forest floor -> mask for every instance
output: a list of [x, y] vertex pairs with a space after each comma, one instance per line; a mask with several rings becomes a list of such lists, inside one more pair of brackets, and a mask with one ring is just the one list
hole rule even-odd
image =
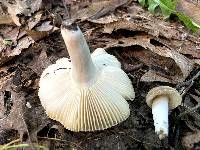
[[[131, 112], [129, 118], [125, 121], [111, 128], [102, 131], [92, 132], [73, 132], [64, 128], [59, 122], [49, 119], [41, 105], [38, 95], [38, 85], [41, 74], [45, 68], [60, 58], [65, 57], [69, 57], [63, 40], [60, 33], [60, 27], [61, 19], [65, 17], [66, 12], [62, 2], [58, 0], [50, 2], [43, 0], [43, 7], [37, 8], [37, 6], [32, 7], [33, 13], [29, 17], [21, 16], [20, 21], [15, 16], [10, 19], [4, 11], [4, 16], [8, 17], [6, 22], [0, 24], [0, 115], [0, 146], [15, 140], [16, 144], [23, 143], [28, 143], [34, 147], [33, 143], [47, 147], [50, 149], [72, 149], [89, 150], [93, 149], [110, 150], [116, 149], [120, 150], [137, 149], [191, 149], [196, 150], [200, 149], [200, 49], [200, 38], [198, 33], [193, 33], [184, 27], [174, 15], [169, 20], [165, 20], [159, 15], [149, 13], [147, 9], [140, 6], [137, 1], [124, 0], [96, 1], [91, 2], [87, 1], [71, 4], [70, 10], [72, 18], [76, 18], [79, 26], [83, 32], [92, 51], [99, 47], [106, 49], [107, 52], [117, 57], [122, 64], [122, 68], [128, 75], [132, 82], [136, 95], [134, 101], [128, 101]], [[183, 98], [182, 104], [169, 113], [169, 137], [160, 141], [154, 130], [153, 120], [151, 110], [145, 102], [145, 98], [149, 90], [159, 85], [167, 85], [176, 88], [182, 94]], [[8, 10], [0, 2], [1, 11]], [[20, 28], [12, 23], [13, 19], [15, 23], [21, 23]]]

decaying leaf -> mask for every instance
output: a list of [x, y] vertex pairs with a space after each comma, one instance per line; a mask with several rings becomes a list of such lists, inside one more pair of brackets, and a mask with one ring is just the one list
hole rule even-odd
[[194, 66], [194, 62], [181, 54], [175, 50], [169, 48], [163, 45], [160, 46], [152, 44], [153, 37], [149, 36], [141, 35], [135, 35], [134, 37], [130, 37], [126, 38], [125, 37], [118, 39], [107, 40], [108, 42], [106, 48], [106, 49], [110, 48], [121, 47], [128, 49], [128, 51], [124, 51], [123, 56], [128, 57], [134, 57], [138, 59], [146, 65], [149, 66], [150, 72], [147, 72], [140, 80], [149, 82], [156, 81], [160, 81], [174, 83], [182, 82], [185, 80], [192, 70]]
[[[0, 112], [1, 116], [0, 121], [0, 132], [2, 132], [6, 130], [17, 130], [20, 136], [20, 141], [25, 140], [37, 142], [37, 133], [49, 122], [47, 117], [44, 113], [42, 106], [38, 104], [39, 102], [38, 98], [36, 97], [32, 97], [32, 94], [27, 94], [24, 90], [23, 92], [23, 87], [27, 88], [26, 89], [31, 87], [34, 83], [33, 84], [34, 78], [34, 72], [30, 69], [21, 67], [20, 69], [17, 69], [15, 65], [16, 70], [0, 79], [0, 101], [1, 107]], [[24, 139], [24, 134], [27, 135], [27, 139]]]
[[173, 80], [162, 76], [157, 72], [152, 70], [150, 70], [147, 72], [141, 77], [140, 81], [147, 82], [158, 81], [162, 82], [175, 83]]
[[15, 87], [11, 87], [12, 83], [12, 78], [9, 78], [6, 80], [1, 81], [0, 96], [0, 104], [7, 108], [4, 109], [5, 112], [2, 112], [4, 110], [0, 110], [1, 111], [4, 115], [0, 121], [0, 131], [14, 129], [18, 131], [20, 135], [21, 140], [22, 139], [24, 134], [29, 132], [26, 130], [28, 130], [23, 117], [23, 109], [25, 100], [24, 95], [22, 92], [16, 92], [13, 88]]
[[176, 9], [184, 14], [188, 16], [195, 22], [199, 24], [200, 24], [200, 6], [197, 0], [195, 3], [195, 1], [189, 0], [178, 0], [177, 3], [177, 7]]
[[104, 1], [99, 1], [91, 3], [83, 4], [85, 3], [80, 3], [80, 2], [73, 6], [72, 5], [71, 15], [72, 18], [84, 20], [89, 19], [95, 20], [109, 13], [110, 12], [112, 12], [117, 8], [123, 5], [129, 1], [125, 0], [102, 0]]
[[6, 10], [6, 8], [0, 1], [0, 25], [3, 24], [12, 24], [13, 22], [12, 18], [11, 17]]
[[33, 29], [35, 30], [26, 30], [27, 35], [28, 35], [35, 41], [37, 41], [47, 36], [55, 31], [57, 31], [59, 28], [53, 26], [50, 21], [46, 21], [48, 22], [45, 22], [39, 26], [35, 28]]
[[[43, 23], [39, 24], [42, 16], [42, 12], [37, 12], [29, 21], [27, 25], [27, 27], [21, 29], [21, 28], [13, 26], [4, 27], [4, 26], [0, 28], [1, 35], [0, 36], [0, 65], [1, 65], [6, 62], [13, 58], [15, 56], [20, 54], [22, 50], [26, 49], [32, 44], [48, 35], [53, 32], [59, 29], [53, 25], [52, 24], [53, 20], [49, 21], [43, 21]], [[5, 39], [10, 39], [12, 44], [8, 45], [3, 44], [5, 43]], [[50, 16], [46, 16], [47, 19]]]
[[46, 68], [51, 64], [53, 64], [47, 59], [47, 55], [45, 51], [43, 50], [42, 50], [39, 56], [40, 57], [37, 57], [28, 64], [29, 67], [36, 73], [40, 76], [45, 68]]
[[[172, 58], [176, 63], [178, 65], [182, 72], [183, 77], [182, 81], [181, 80], [181, 78], [179, 82], [185, 81], [183, 80], [185, 80], [188, 75], [189, 75], [192, 70], [194, 66], [194, 65], [193, 61], [189, 59], [183, 55], [179, 53], [175, 50], [162, 47], [161, 48], [157, 46], [154, 50], [153, 52], [154, 52], [162, 56]], [[179, 80], [178, 78], [177, 80]]]
[[25, 36], [25, 37], [20, 39], [18, 42], [17, 46], [12, 50], [7, 52], [6, 55], [6, 56], [10, 57], [11, 56], [15, 56], [20, 54], [22, 50], [28, 48], [31, 44], [35, 42], [31, 37], [27, 36]]
[[90, 21], [94, 23], [103, 24], [105, 24], [113, 22], [118, 20], [118, 17], [117, 17], [113, 14], [109, 15], [107, 15], [104, 17], [96, 19], [87, 19]]
[[13, 4], [6, 1], [2, 1], [2, 0], [0, 2], [2, 2], [6, 7], [7, 5], [8, 11], [8, 12], [10, 15], [13, 21], [17, 26], [21, 26], [23, 23], [24, 25], [24, 23], [26, 19], [22, 17], [31, 16], [31, 13], [35, 13], [34, 12], [39, 10], [42, 5], [42, 0], [16, 0]]
[[177, 1], [171, 0], [149, 0], [147, 1], [143, 0], [139, 0], [139, 3], [143, 6], [148, 6], [148, 10], [152, 13], [154, 13], [157, 7], [159, 7], [164, 17], [165, 18], [169, 18], [171, 14], [172, 14], [176, 15], [179, 19], [181, 21], [185, 24], [186, 27], [194, 31], [197, 31], [200, 27], [198, 24], [193, 21], [186, 15], [178, 11], [176, 11], [176, 9]]
[[107, 33], [112, 33], [112, 31], [115, 31], [119, 29], [124, 29], [132, 31], [138, 30], [136, 31], [142, 31], [146, 32], [151, 35], [156, 37], [161, 36], [163, 36], [167, 38], [177, 39], [181, 39], [181, 34], [174, 28], [176, 27], [171, 27], [169, 23], [158, 20], [153, 19], [153, 16], [149, 14], [149, 16], [148, 17], [146, 13], [146, 16], [141, 15], [133, 16], [130, 14], [129, 16], [125, 15], [120, 19], [118, 19], [118, 20], [108, 24], [105, 24], [104, 28], [104, 32]]
[[190, 36], [188, 35], [184, 35], [186, 36], [181, 39], [183, 40], [170, 40], [170, 41], [167, 39], [158, 39], [157, 37], [156, 41], [157, 40], [161, 43], [162, 43], [167, 46], [172, 47], [178, 51], [179, 53], [183, 54], [188, 55], [194, 58], [200, 58], [200, 38], [197, 37], [195, 38], [190, 39]]
[[36, 26], [39, 22], [42, 16], [42, 12], [41, 11], [37, 12], [29, 21], [27, 25], [29, 31], [30, 30]]
[[[180, 30], [181, 28], [167, 22], [157, 20], [150, 14], [145, 13], [141, 11], [138, 11], [138, 14], [130, 15], [132, 14], [127, 14], [120, 18], [115, 17], [107, 22], [100, 20], [105, 20], [110, 16], [106, 16], [91, 22], [100, 24], [104, 26], [103, 32], [111, 35], [110, 37], [106, 36], [101, 39], [103, 40], [97, 40], [104, 43], [106, 49], [122, 47], [122, 48], [129, 49], [129, 52], [123, 52], [132, 57], [138, 58], [138, 53], [141, 57], [139, 58], [147, 61], [146, 62], [142, 61], [145, 65], [149, 66], [149, 71], [142, 77], [142, 81], [161, 81], [168, 82], [176, 84], [185, 80], [193, 69], [195, 63], [198, 64], [198, 60], [200, 56], [200, 52], [198, 48], [200, 45], [200, 39]], [[156, 59], [161, 59], [166, 61], [163, 66], [155, 61], [153, 69], [152, 68], [152, 59], [147, 59], [153, 56], [146, 53], [149, 50], [153, 53], [159, 55]], [[139, 46], [147, 51], [144, 53], [148, 55], [141, 55], [142, 51], [138, 52], [134, 51], [134, 47], [136, 47]], [[154, 70], [155, 66], [162, 69], [162, 71]], [[112, 37], [113, 33], [114, 36], [120, 33], [121, 37]], [[190, 55], [191, 57], [187, 57], [184, 55]], [[168, 64], [173, 64], [173, 67], [172, 67]], [[189, 58], [193, 57], [194, 60]], [[171, 75], [168, 74], [171, 73]]]

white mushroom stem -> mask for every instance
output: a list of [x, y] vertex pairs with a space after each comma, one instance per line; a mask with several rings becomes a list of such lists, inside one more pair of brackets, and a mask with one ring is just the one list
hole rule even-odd
[[159, 135], [159, 139], [164, 139], [167, 135], [168, 137], [168, 125], [169, 127], [168, 122], [168, 100], [169, 100], [167, 96], [161, 96], [157, 97], [153, 100], [152, 107], [153, 121], [154, 119], [155, 132]]
[[79, 28], [78, 26], [77, 29], [78, 30], [68, 29], [62, 28], [61, 31], [63, 37], [69, 53], [71, 61], [72, 61], [72, 76], [75, 82], [80, 85], [86, 85], [93, 80], [96, 74], [96, 69], [92, 61], [89, 48], [83, 35], [83, 34]]

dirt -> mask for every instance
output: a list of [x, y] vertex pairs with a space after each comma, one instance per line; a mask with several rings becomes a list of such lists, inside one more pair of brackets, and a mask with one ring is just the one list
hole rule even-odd
[[[128, 101], [131, 112], [128, 119], [116, 126], [102, 131], [90, 132], [73, 132], [66, 129], [58, 122], [48, 118], [40, 102], [38, 95], [38, 84], [41, 73], [48, 66], [60, 58], [65, 57], [69, 57], [59, 30], [57, 30], [46, 37], [32, 44], [28, 49], [22, 50], [19, 54], [4, 62], [0, 69], [0, 81], [1, 85], [0, 106], [0, 145], [11, 142], [16, 139], [20, 139], [22, 143], [37, 143], [53, 150], [70, 149], [90, 150], [95, 149], [103, 150], [120, 149], [118, 150], [141, 149], [192, 149], [196, 150], [200, 149], [200, 135], [199, 131], [200, 127], [200, 108], [198, 107], [190, 112], [186, 112], [200, 104], [200, 94], [197, 92], [200, 91], [200, 76], [196, 76], [200, 70], [199, 65], [193, 63], [193, 59], [200, 59], [200, 53], [195, 49], [193, 52], [181, 49], [178, 53], [173, 53], [176, 58], [160, 54], [167, 51], [180, 48], [184, 42], [188, 42], [188, 47], [192, 47], [199, 46], [197, 39], [200, 41], [198, 34], [194, 36], [191, 32], [184, 28], [179, 28], [183, 26], [175, 19], [173, 21], [165, 23], [163, 19], [158, 16], [153, 20], [149, 20], [155, 17], [146, 10], [133, 1], [124, 6], [120, 7], [123, 4], [114, 5], [111, 12], [106, 9], [106, 14], [113, 14], [120, 16], [125, 13], [133, 12], [133, 19], [135, 14], [143, 14], [144, 20], [139, 19], [134, 21], [142, 22], [139, 26], [138, 23], [124, 24], [120, 20], [110, 23], [95, 23], [95, 21], [103, 21], [96, 19], [79, 21], [78, 24], [85, 34], [92, 53], [97, 47], [102, 47], [106, 49], [108, 53], [116, 56], [122, 65], [122, 69], [126, 72], [131, 80], [135, 90], [136, 96], [134, 101]], [[183, 98], [183, 104], [170, 112], [169, 117], [169, 137], [161, 141], [154, 131], [154, 127], [151, 110], [147, 105], [144, 98], [150, 89], [160, 85], [166, 85], [174, 87], [180, 92], [184, 93]], [[167, 26], [171, 25], [173, 29], [165, 28], [169, 31], [163, 31], [161, 25], [160, 28], [152, 27], [157, 20]], [[64, 9], [60, 1], [54, 5], [59, 7], [62, 11], [58, 11], [62, 16]], [[143, 77], [149, 70], [153, 72], [154, 77], [150, 76]], [[187, 62], [183, 68], [177, 61]], [[182, 39], [183, 34], [189, 35], [186, 39]], [[150, 14], [150, 19], [145, 20], [146, 16]], [[141, 36], [144, 41], [140, 44]], [[181, 57], [176, 60], [180, 53]], [[185, 70], [187, 65], [189, 69]], [[157, 52], [158, 48], [161, 52]], [[161, 50], [166, 49], [166, 51]]]

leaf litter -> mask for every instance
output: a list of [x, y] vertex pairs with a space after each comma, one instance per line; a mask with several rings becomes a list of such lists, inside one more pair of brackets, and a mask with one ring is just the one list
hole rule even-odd
[[[28, 16], [28, 19], [24, 20], [23, 24], [16, 23], [16, 25], [21, 26], [23, 25], [23, 27], [17, 27], [12, 25], [4, 26], [0, 27], [0, 44], [1, 42], [0, 50], [0, 54], [1, 56], [0, 61], [0, 65], [2, 65], [14, 57], [20, 54], [22, 50], [27, 49], [30, 45], [54, 32], [55, 31], [59, 29], [53, 24], [57, 18], [55, 16], [53, 19], [51, 14], [41, 10], [41, 12], [39, 9], [42, 4], [42, 0], [38, 0], [33, 2], [33, 4], [17, 1], [17, 3], [15, 4], [11, 4], [7, 2], [3, 2], [9, 9], [9, 7], [13, 7], [15, 6], [17, 10], [20, 4], [21, 5], [27, 5], [27, 7], [23, 7], [22, 10], [16, 12], [12, 11], [9, 13], [14, 13], [16, 14], [12, 14], [15, 16], [13, 20], [16, 20], [16, 18], [23, 20], [25, 16]], [[7, 45], [3, 44], [3, 42], [6, 38], [10, 39], [13, 43], [11, 45]], [[18, 14], [16, 13], [23, 13], [22, 17], [20, 18]], [[30, 10], [27, 8], [31, 7], [31, 9]], [[28, 9], [29, 10], [24, 10], [24, 9]]]
[[[37, 93], [39, 78], [44, 68], [53, 63], [58, 59], [67, 56], [63, 40], [57, 31], [60, 24], [60, 19], [65, 12], [62, 2], [58, 1], [52, 2], [52, 5], [48, 5], [51, 9], [45, 10], [41, 1], [36, 0], [34, 4], [29, 11], [22, 10], [24, 15], [20, 16], [13, 12], [15, 17], [10, 17], [21, 27], [5, 22], [0, 28], [1, 33], [0, 38], [0, 66], [1, 95], [0, 108], [0, 137], [1, 145], [10, 141], [3, 138], [9, 136], [8, 131], [18, 131], [14, 135], [15, 139], [20, 137], [21, 141], [36, 142], [54, 149], [95, 149], [99, 148], [108, 149], [151, 149], [174, 148], [174, 142], [166, 141], [162, 144], [154, 132], [153, 121], [151, 115], [151, 110], [146, 105], [145, 100], [145, 96], [149, 90], [157, 85], [168, 85], [177, 86], [178, 91], [184, 90], [185, 92], [183, 104], [176, 112], [174, 121], [181, 120], [186, 125], [178, 124], [184, 134], [178, 135], [178, 142], [182, 142], [182, 147], [191, 148], [195, 148], [198, 146], [199, 114], [199, 102], [198, 100], [200, 88], [198, 81], [199, 77], [193, 79], [193, 76], [199, 68], [199, 64], [200, 54], [199, 50], [200, 44], [200, 39], [198, 34], [193, 34], [186, 29], [180, 23], [175, 20], [166, 22], [159, 16], [152, 15], [144, 9], [135, 1], [117, 1], [113, 0], [109, 1], [83, 1], [72, 1], [66, 6], [70, 8], [72, 17], [79, 20], [78, 23], [84, 32], [87, 40], [92, 50], [98, 47], [102, 47], [119, 59], [123, 67], [131, 79], [136, 90], [136, 97], [135, 101], [130, 103], [131, 112], [130, 116], [125, 122], [110, 129], [93, 133], [73, 133], [63, 128], [59, 123], [47, 118], [43, 109], [40, 104]], [[176, 138], [178, 130], [173, 125], [170, 130], [174, 127], [176, 131], [170, 131], [173, 139], [177, 140]], [[11, 45], [4, 44], [5, 39], [11, 40]], [[24, 16], [28, 16], [29, 20], [23, 20]], [[191, 137], [197, 137], [194, 141], [190, 141]]]

